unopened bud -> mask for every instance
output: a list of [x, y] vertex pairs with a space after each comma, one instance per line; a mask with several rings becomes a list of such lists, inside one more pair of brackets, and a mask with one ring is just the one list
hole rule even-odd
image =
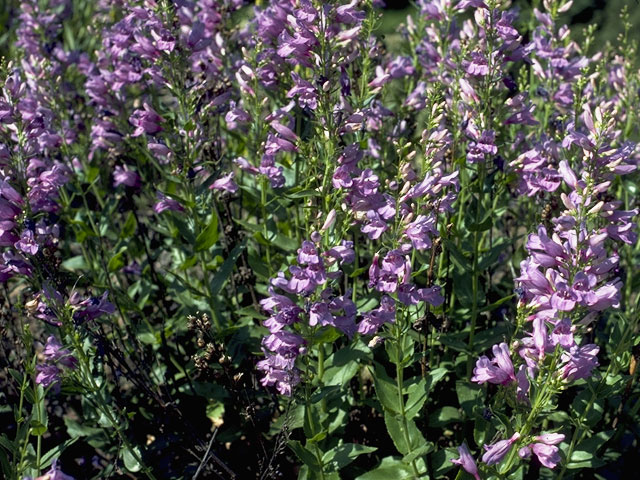
[[323, 233], [327, 231], [335, 224], [336, 218], [336, 210], [332, 209], [327, 216], [323, 225], [319, 231]]

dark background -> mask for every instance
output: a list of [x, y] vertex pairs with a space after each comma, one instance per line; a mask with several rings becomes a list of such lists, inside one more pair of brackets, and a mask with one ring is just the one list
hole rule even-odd
[[[625, 5], [628, 9], [631, 23], [636, 27], [632, 32], [636, 40], [640, 40], [640, 0], [575, 0], [570, 10], [560, 17], [560, 22], [569, 25], [578, 40], [582, 38], [583, 32], [587, 25], [596, 23], [597, 28], [595, 36], [596, 40], [594, 47], [599, 47], [609, 42], [614, 43], [617, 37], [622, 31], [622, 24], [620, 20], [620, 13]], [[381, 31], [386, 34], [394, 33], [396, 26], [405, 21], [406, 15], [415, 10], [410, 1], [406, 0], [386, 0], [386, 6]], [[535, 5], [541, 5], [542, 0], [514, 0], [512, 4], [522, 10], [524, 14], [528, 15]]]

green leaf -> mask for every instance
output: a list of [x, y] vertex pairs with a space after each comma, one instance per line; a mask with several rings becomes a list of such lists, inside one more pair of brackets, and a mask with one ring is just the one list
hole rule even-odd
[[408, 392], [408, 396], [405, 407], [405, 414], [408, 419], [412, 419], [419, 413], [427, 399], [427, 381], [425, 377], [416, 384], [411, 385], [407, 390]]
[[346, 385], [356, 374], [361, 366], [356, 361], [343, 366], [327, 368], [324, 373], [325, 383], [327, 385]]
[[489, 230], [493, 225], [493, 219], [490, 215], [483, 220], [479, 223], [470, 223], [467, 227], [468, 230], [474, 232], [481, 232]]
[[472, 267], [472, 263], [470, 259], [468, 259], [455, 243], [447, 239], [443, 239], [444, 246], [449, 253], [452, 260], [455, 266], [462, 272], [471, 271]]
[[333, 344], [337, 339], [342, 337], [344, 335], [334, 327], [322, 327], [312, 335], [312, 340], [314, 344], [320, 344], [324, 343]]
[[133, 212], [129, 212], [121, 231], [119, 236], [121, 239], [125, 239], [129, 238], [133, 236], [136, 230], [137, 224], [135, 216]]
[[85, 270], [87, 269], [87, 265], [83, 256], [81, 255], [71, 257], [61, 263], [61, 268], [72, 271]]
[[[370, 350], [362, 341], [353, 343], [348, 346], [342, 348], [329, 356], [325, 362], [325, 370], [323, 378], [325, 385], [344, 385], [352, 379], [356, 374], [360, 367], [360, 361], [367, 361], [371, 359], [372, 355]], [[330, 331], [337, 332], [333, 327]]]
[[211, 212], [211, 218], [208, 224], [205, 229], [200, 232], [196, 238], [194, 249], [197, 252], [208, 250], [210, 248], [217, 242], [219, 234], [218, 227], [218, 218], [216, 212]]
[[129, 471], [134, 473], [139, 471], [142, 469], [142, 465], [136, 459], [136, 454], [140, 459], [140, 451], [139, 447], [133, 447], [135, 454], [130, 451], [132, 450], [126, 449], [122, 449], [122, 459], [124, 463], [125, 468]]
[[597, 451], [614, 435], [615, 431], [613, 430], [600, 432], [585, 440], [579, 443], [572, 455], [567, 468], [573, 469], [580, 468], [596, 468], [603, 465], [605, 462], [598, 458]]
[[505, 240], [500, 242], [495, 245], [487, 252], [483, 253], [480, 257], [478, 264], [478, 271], [482, 272], [490, 267], [495, 265], [502, 252], [510, 245], [509, 241]]
[[112, 256], [108, 263], [107, 267], [109, 272], [115, 272], [119, 270], [124, 266], [124, 262], [123, 255], [126, 251], [126, 247], [122, 247], [119, 252]]
[[4, 434], [0, 435], [0, 445], [8, 451], [13, 455], [17, 455], [19, 448], [10, 441], [6, 435], [7, 434]]
[[592, 395], [589, 389], [585, 389], [576, 396], [571, 406], [572, 414], [575, 418], [581, 418], [590, 426], [594, 426], [597, 422], [601, 420], [604, 412], [603, 406], [604, 402], [604, 398], [598, 398], [591, 404], [591, 408], [587, 411], [586, 416], [582, 414], [584, 413], [590, 403], [591, 395]]
[[313, 404], [305, 406], [304, 422], [303, 427], [304, 433], [306, 438], [312, 438], [318, 434], [313, 432], [318, 432], [322, 431], [321, 421], [320, 417], [321, 411]]
[[455, 408], [451, 406], [445, 406], [432, 413], [429, 417], [429, 427], [440, 427], [452, 422], [461, 421], [462, 417], [459, 411]]
[[385, 348], [391, 362], [395, 364], [399, 363], [401, 366], [406, 366], [412, 362], [415, 346], [415, 340], [409, 335], [404, 335], [397, 341], [389, 340], [385, 342]]
[[427, 380], [426, 390], [428, 395], [436, 384], [445, 377], [448, 372], [447, 368], [442, 367], [438, 367], [428, 372], [426, 376]]
[[401, 454], [406, 455], [423, 446], [426, 441], [413, 420], [406, 420], [406, 433], [405, 430], [405, 425], [400, 414], [395, 414], [389, 411], [385, 411], [384, 417], [387, 430], [397, 449]]
[[443, 475], [449, 470], [457, 466], [451, 463], [451, 459], [458, 458], [459, 455], [456, 449], [450, 448], [445, 449], [439, 450], [430, 455], [431, 464], [433, 471], [434, 478], [438, 478]]
[[305, 447], [298, 441], [290, 440], [288, 443], [288, 445], [303, 463], [308, 466], [314, 470], [319, 470], [320, 466], [315, 455]]
[[10, 368], [8, 369], [10, 374], [17, 383], [18, 385], [22, 385], [24, 381], [24, 377], [22, 373], [17, 370]]
[[353, 443], [344, 443], [333, 448], [324, 454], [322, 460], [324, 465], [331, 465], [335, 470], [339, 470], [352, 462], [360, 455], [370, 453], [376, 451], [376, 447], [365, 446]]
[[377, 468], [358, 477], [356, 480], [403, 480], [413, 478], [413, 473], [411, 467], [403, 462], [392, 457], [385, 457]]
[[473, 409], [475, 406], [482, 405], [485, 392], [482, 387], [472, 384], [468, 381], [464, 380], [460, 380], [456, 382], [456, 392], [460, 406], [469, 418], [473, 418]]
[[396, 384], [389, 378], [381, 365], [377, 363], [375, 365], [375, 375], [373, 375], [376, 395], [383, 407], [387, 410], [394, 413], [400, 412], [401, 409], [399, 405], [398, 390]]
[[407, 455], [403, 456], [403, 462], [408, 464], [415, 460], [428, 454], [433, 451], [435, 447], [432, 442], [427, 442], [426, 444], [418, 448]]
[[91, 436], [104, 433], [102, 432], [104, 431], [100, 428], [85, 426], [72, 419], [65, 417], [64, 422], [67, 428], [67, 434], [72, 438]]
[[295, 192], [286, 194], [287, 197], [297, 199], [297, 198], [314, 197], [322, 195], [317, 191], [315, 190], [301, 190]]
[[516, 295], [517, 294], [510, 294], [500, 299], [495, 302], [482, 307], [479, 310], [479, 312], [484, 312], [491, 311], [496, 309], [505, 303], [513, 299]]
[[214, 276], [211, 282], [211, 294], [214, 296], [220, 292], [224, 284], [230, 276], [237, 261], [246, 247], [246, 241], [243, 240], [242, 244], [235, 246]]
[[55, 458], [58, 458], [64, 450], [65, 450], [70, 446], [77, 441], [77, 438], [73, 438], [67, 440], [61, 444], [54, 447], [49, 450], [42, 456], [41, 461], [41, 468], [45, 468], [49, 466]]

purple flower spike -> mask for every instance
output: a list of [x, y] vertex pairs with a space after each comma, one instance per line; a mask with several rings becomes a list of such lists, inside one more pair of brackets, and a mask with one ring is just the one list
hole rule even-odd
[[470, 452], [465, 442], [462, 445], [458, 447], [459, 457], [458, 459], [451, 459], [452, 463], [462, 466], [463, 469], [477, 480], [480, 480], [476, 463]]

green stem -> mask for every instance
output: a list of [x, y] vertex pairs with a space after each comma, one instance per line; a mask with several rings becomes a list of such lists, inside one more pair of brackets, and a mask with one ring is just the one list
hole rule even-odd
[[[396, 381], [398, 396], [398, 403], [400, 407], [400, 415], [401, 413], [403, 435], [407, 449], [407, 454], [411, 453], [412, 449], [411, 441], [409, 437], [408, 428], [408, 421], [407, 423], [403, 391], [403, 368], [401, 364], [402, 360], [401, 356], [402, 354], [402, 350], [400, 346], [401, 336], [400, 329], [397, 327], [396, 346], [396, 360], [395, 364], [396, 368]], [[418, 479], [420, 475], [417, 468], [415, 459], [412, 459], [411, 466], [413, 472], [414, 478]]]
[[479, 250], [482, 237], [478, 229], [482, 207], [482, 202], [484, 194], [483, 190], [485, 173], [485, 166], [483, 162], [479, 166], [478, 189], [478, 195], [477, 206], [475, 214], [475, 230], [473, 236], [472, 283], [472, 300], [471, 323], [468, 344], [467, 373], [468, 378], [472, 373], [474, 357], [473, 352], [475, 332], [478, 315], [478, 284], [479, 274], [478, 270]]

